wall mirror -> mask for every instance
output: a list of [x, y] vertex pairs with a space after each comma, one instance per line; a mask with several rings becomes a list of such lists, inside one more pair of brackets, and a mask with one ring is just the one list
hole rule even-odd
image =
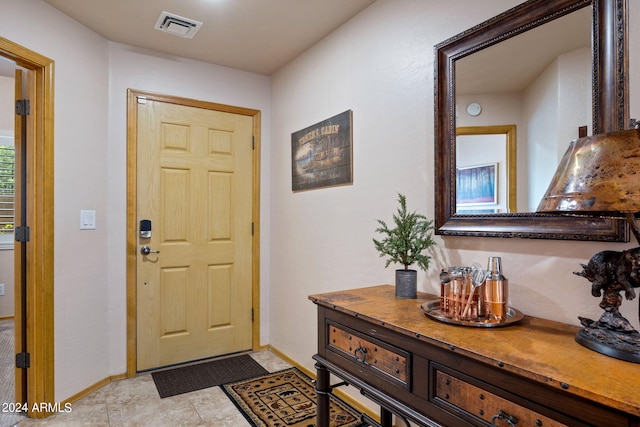
[[[447, 235], [617, 241], [628, 241], [628, 229], [621, 219], [563, 216], [534, 213], [537, 205], [548, 185], [558, 162], [570, 141], [578, 137], [579, 127], [591, 134], [623, 129], [628, 121], [626, 31], [626, 0], [530, 0], [435, 46], [435, 184], [436, 188], [435, 215], [436, 234]], [[512, 125], [517, 130], [516, 147], [508, 156], [513, 156], [510, 165], [502, 154], [493, 159], [485, 159], [477, 165], [459, 164], [460, 148], [467, 152], [469, 146], [457, 141], [457, 135], [466, 129]], [[465, 183], [464, 191], [468, 190], [468, 181], [458, 181], [477, 172], [499, 174], [501, 170], [517, 174], [507, 181], [518, 187], [507, 190], [495, 187], [494, 200], [482, 193], [483, 201], [474, 207], [471, 197], [460, 198], [457, 181]], [[512, 197], [504, 201], [499, 197]]]

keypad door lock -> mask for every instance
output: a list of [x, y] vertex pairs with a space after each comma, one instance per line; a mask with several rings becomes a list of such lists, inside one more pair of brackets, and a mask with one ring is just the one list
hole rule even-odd
[[139, 234], [140, 232], [140, 238], [148, 239], [151, 238], [152, 234], [152, 225], [151, 220], [144, 219], [140, 221]]

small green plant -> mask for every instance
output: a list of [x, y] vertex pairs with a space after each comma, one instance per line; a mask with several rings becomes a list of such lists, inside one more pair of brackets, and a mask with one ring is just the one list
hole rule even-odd
[[407, 212], [406, 197], [398, 192], [398, 200], [400, 205], [393, 217], [395, 227], [390, 229], [383, 220], [377, 220], [379, 226], [375, 231], [386, 237], [380, 240], [373, 239], [374, 244], [381, 257], [387, 257], [385, 268], [392, 263], [403, 265], [405, 270], [411, 265], [415, 264], [424, 271], [428, 269], [431, 257], [422, 253], [426, 249], [436, 244], [430, 231], [434, 229], [433, 222], [422, 215], [415, 212]]

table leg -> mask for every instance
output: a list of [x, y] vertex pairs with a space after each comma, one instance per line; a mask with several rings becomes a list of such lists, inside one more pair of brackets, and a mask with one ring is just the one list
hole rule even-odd
[[380, 412], [380, 422], [383, 427], [392, 427], [392, 412], [383, 407], [381, 407]]
[[331, 392], [330, 381], [330, 375], [328, 369], [320, 364], [316, 363], [317, 377], [315, 390], [317, 395], [317, 427], [329, 427], [329, 402], [330, 398], [329, 393]]

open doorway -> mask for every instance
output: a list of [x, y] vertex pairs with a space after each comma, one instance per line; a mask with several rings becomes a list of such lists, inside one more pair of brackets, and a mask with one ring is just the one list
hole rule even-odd
[[[17, 112], [13, 126], [16, 167], [15, 193], [22, 195], [15, 198], [14, 259], [13, 264], [14, 284], [24, 283], [24, 286], [14, 286], [14, 336], [16, 353], [11, 359], [20, 361], [25, 367], [15, 369], [15, 397], [11, 402], [53, 406], [54, 401], [53, 288], [53, 180], [53, 61], [24, 47], [0, 37], [0, 55], [4, 61], [13, 64], [13, 70], [20, 69], [15, 75], [14, 95], [11, 110]], [[26, 410], [28, 416], [41, 418], [51, 413]], [[16, 100], [20, 101], [21, 109], [17, 108]]]
[[[15, 93], [15, 71], [17, 67], [16, 62], [0, 57], [0, 381], [3, 385], [0, 389], [0, 402], [15, 402], [15, 320], [15, 283], [14, 276], [15, 181], [15, 155], [16, 151], [14, 139]], [[1, 411], [0, 416], [0, 425], [12, 425], [21, 420], [21, 414], [11, 411]]]

